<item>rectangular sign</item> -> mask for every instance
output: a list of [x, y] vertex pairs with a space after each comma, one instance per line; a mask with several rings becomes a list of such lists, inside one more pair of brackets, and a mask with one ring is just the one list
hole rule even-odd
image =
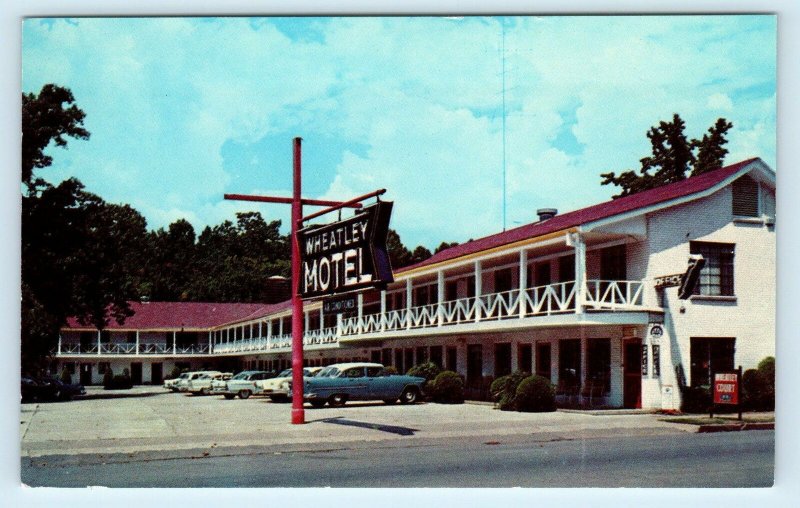
[[393, 281], [393, 276], [386, 245], [389, 224], [393, 203], [380, 201], [359, 211], [352, 217], [328, 225], [307, 227], [298, 232], [301, 257], [301, 274], [298, 291], [302, 298], [309, 298], [342, 293], [368, 287], [379, 287]]
[[738, 404], [738, 374], [735, 372], [722, 372], [714, 374], [713, 395], [713, 402], [716, 404]]
[[351, 312], [355, 311], [357, 308], [357, 300], [355, 295], [351, 295], [346, 297], [325, 299], [323, 303], [323, 312], [326, 314], [337, 314]]

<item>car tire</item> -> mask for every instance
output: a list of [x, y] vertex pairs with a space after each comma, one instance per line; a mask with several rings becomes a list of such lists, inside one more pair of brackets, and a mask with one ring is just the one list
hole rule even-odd
[[401, 404], [412, 404], [416, 402], [418, 398], [419, 394], [418, 389], [411, 387], [406, 387], [403, 391], [400, 397]]
[[235, 398], [235, 395], [233, 394], [226, 394], [228, 393], [224, 394], [224, 398], [228, 400], [231, 400]]
[[251, 393], [249, 390], [240, 390], [238, 394], [241, 400], [242, 399], [247, 399], [250, 397]]
[[347, 401], [347, 396], [342, 394], [333, 394], [328, 399], [328, 404], [332, 407], [340, 407], [345, 405]]
[[397, 399], [384, 399], [383, 402], [388, 405], [394, 405], [397, 401]]
[[205, 388], [201, 388], [200, 392], [198, 393], [201, 395], [209, 395], [209, 389]]
[[317, 408], [321, 408], [325, 405], [326, 401], [321, 399], [316, 399], [309, 401], [312, 407]]

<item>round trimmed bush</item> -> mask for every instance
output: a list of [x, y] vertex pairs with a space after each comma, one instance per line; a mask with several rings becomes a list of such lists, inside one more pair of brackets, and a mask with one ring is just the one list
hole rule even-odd
[[110, 389], [112, 386], [114, 377], [112, 369], [109, 366], [105, 371], [103, 378], [103, 385], [105, 389]]
[[519, 385], [530, 374], [517, 371], [511, 374], [497, 378], [491, 383], [489, 391], [498, 408], [502, 410], [516, 410], [515, 402], [517, 389]]
[[412, 367], [407, 371], [407, 375], [421, 377], [425, 378], [427, 383], [431, 381], [442, 371], [435, 363], [431, 362], [427, 362]]
[[450, 371], [443, 371], [437, 375], [431, 384], [432, 397], [434, 401], [438, 403], [455, 404], [459, 404], [464, 402], [464, 383], [461, 377], [456, 372]]
[[515, 403], [517, 411], [530, 412], [551, 412], [556, 410], [555, 401], [555, 389], [552, 383], [547, 379], [541, 376], [534, 375], [525, 378], [519, 384], [516, 391]]

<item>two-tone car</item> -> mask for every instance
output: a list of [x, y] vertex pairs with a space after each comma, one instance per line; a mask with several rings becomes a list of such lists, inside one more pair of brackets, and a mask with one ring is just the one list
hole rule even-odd
[[190, 372], [184, 372], [177, 377], [169, 379], [164, 380], [163, 387], [168, 390], [175, 392], [178, 391], [178, 383], [182, 380], [188, 380]]
[[175, 386], [178, 392], [185, 392], [189, 391], [189, 383], [194, 380], [205, 374], [221, 374], [221, 371], [195, 371], [186, 373], [188, 377], [181, 377], [178, 381]]
[[262, 371], [244, 371], [239, 373], [227, 380], [214, 380], [212, 383], [212, 394], [223, 395], [226, 399], [230, 400], [238, 395], [240, 399], [246, 399], [258, 391], [257, 382], [274, 377], [274, 372]]
[[[263, 381], [257, 383], [258, 394], [269, 396], [274, 402], [284, 402], [290, 400], [291, 396], [292, 368], [283, 371], [273, 378]], [[303, 367], [303, 374], [304, 378], [313, 377], [324, 367]]]
[[404, 404], [414, 403], [422, 396], [425, 378], [391, 373], [378, 363], [357, 362], [337, 364], [326, 367], [315, 376], [304, 381], [304, 399], [315, 407], [322, 407], [327, 403], [331, 406], [342, 406], [349, 400], [381, 400], [388, 404], [393, 404], [399, 400]]
[[207, 395], [211, 394], [211, 385], [213, 380], [222, 380], [224, 381], [230, 379], [233, 375], [232, 373], [210, 372], [205, 372], [196, 377], [190, 377], [190, 378], [187, 384], [187, 391], [195, 395]]

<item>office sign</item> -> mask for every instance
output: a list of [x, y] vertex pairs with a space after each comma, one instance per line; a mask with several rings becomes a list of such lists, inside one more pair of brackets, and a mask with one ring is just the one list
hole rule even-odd
[[302, 298], [312, 298], [327, 295], [339, 294], [368, 287], [381, 287], [393, 281], [393, 276], [386, 245], [389, 224], [393, 203], [380, 201], [357, 212], [353, 217], [323, 226], [313, 226], [301, 229], [298, 233], [301, 256], [301, 275], [298, 291]]
[[727, 404], [736, 405], [739, 403], [738, 382], [739, 377], [737, 372], [719, 372], [714, 374], [713, 395], [713, 400], [714, 404]]

